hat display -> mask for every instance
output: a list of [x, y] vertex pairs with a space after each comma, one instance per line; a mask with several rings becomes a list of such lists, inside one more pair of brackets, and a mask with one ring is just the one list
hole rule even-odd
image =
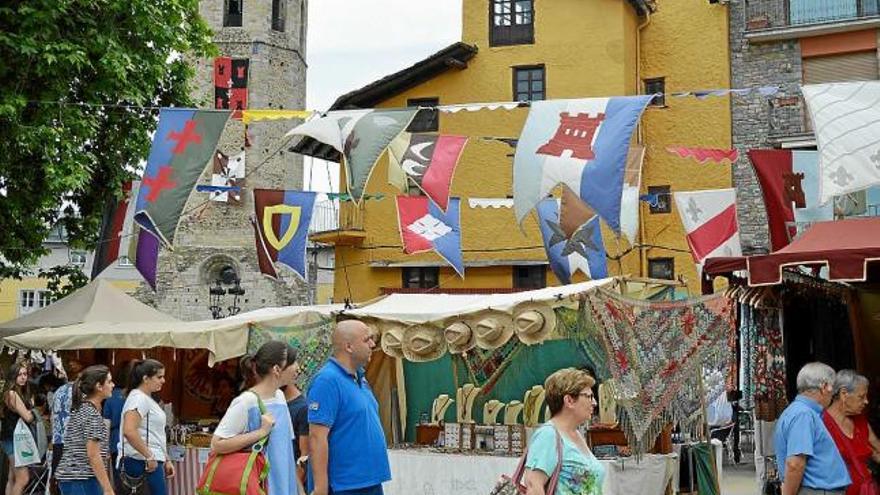
[[440, 358], [446, 351], [446, 341], [443, 336], [443, 332], [439, 328], [427, 325], [414, 325], [405, 330], [403, 336], [403, 353], [405, 358], [410, 361], [417, 362], [422, 362], [434, 360]]
[[383, 325], [380, 343], [383, 352], [390, 356], [401, 359], [404, 358], [403, 345], [404, 339], [405, 325], [398, 323], [385, 323]]
[[373, 340], [376, 345], [372, 352], [377, 352], [381, 350], [381, 339], [382, 337], [381, 332], [380, 323], [376, 321], [362, 321], [367, 326], [369, 334]]
[[533, 345], [538, 344], [547, 339], [556, 326], [557, 320], [555, 312], [549, 305], [536, 302], [526, 302], [518, 305], [514, 308], [513, 315], [514, 329], [520, 341], [527, 345]]
[[512, 317], [508, 314], [497, 310], [483, 310], [473, 314], [468, 317], [468, 323], [474, 332], [477, 346], [488, 351], [502, 346], [507, 343], [514, 334], [514, 330]]
[[453, 320], [448, 323], [443, 332], [450, 353], [457, 354], [466, 352], [472, 349], [476, 346], [476, 336], [468, 322], [459, 320], [457, 321]]

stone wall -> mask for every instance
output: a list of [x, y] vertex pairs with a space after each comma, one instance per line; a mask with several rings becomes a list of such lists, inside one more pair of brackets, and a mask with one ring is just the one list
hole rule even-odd
[[[217, 148], [228, 156], [246, 152], [246, 179], [240, 205], [209, 201], [207, 193], [192, 192], [185, 208], [176, 234], [173, 251], [161, 250], [159, 261], [157, 290], [152, 299], [159, 309], [185, 320], [210, 318], [208, 285], [215, 280], [222, 267], [230, 266], [235, 269], [246, 292], [237, 305], [244, 311], [270, 306], [309, 304], [309, 286], [289, 270], [282, 269], [282, 281], [274, 281], [259, 273], [251, 217], [254, 211], [252, 190], [256, 188], [283, 189], [301, 189], [303, 174], [302, 157], [289, 151], [290, 139], [283, 136], [298, 121], [269, 121], [252, 123], [247, 130], [249, 147], [245, 148], [245, 128], [240, 120], [229, 119]], [[286, 0], [287, 12], [284, 32], [273, 31], [271, 22], [272, 0], [248, 0], [244, 5], [242, 27], [222, 27], [225, 0], [201, 0], [200, 13], [214, 31], [214, 40], [222, 56], [249, 59], [248, 107], [266, 109], [301, 109], [305, 107], [306, 83], [304, 14], [307, 10], [303, 0]], [[212, 60], [192, 60], [196, 73], [194, 93], [199, 108], [212, 108], [214, 96], [213, 71], [214, 64]], [[210, 185], [211, 169], [209, 165], [198, 183]], [[232, 303], [232, 296], [225, 296], [224, 308]]]
[[[774, 96], [766, 96], [754, 93], [744, 97], [736, 96], [732, 98], [733, 144], [740, 153], [740, 158], [733, 167], [734, 183], [737, 191], [738, 213], [744, 253], [766, 252], [769, 247], [766, 213], [760, 188], [746, 153], [749, 149], [777, 147], [779, 138], [802, 134], [804, 122], [798, 87], [801, 81], [801, 59], [798, 40], [788, 40], [758, 44], [749, 42], [745, 36], [749, 21], [746, 0], [734, 0], [729, 3], [730, 13], [731, 79], [733, 88], [742, 88], [778, 85], [783, 89]], [[778, 8], [768, 8], [768, 12], [776, 12]], [[772, 0], [781, 4], [782, 0]]]

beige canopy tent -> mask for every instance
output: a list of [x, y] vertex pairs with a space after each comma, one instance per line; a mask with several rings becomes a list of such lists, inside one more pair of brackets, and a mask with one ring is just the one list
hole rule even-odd
[[[191, 322], [183, 322], [163, 314], [170, 321], [138, 321], [122, 316], [113, 321], [91, 321], [72, 325], [41, 328], [5, 338], [3, 344], [18, 349], [52, 350], [101, 349], [148, 349], [158, 347], [171, 347], [179, 349], [207, 349], [210, 353], [209, 364], [244, 355], [247, 350], [249, 324], [254, 323], [270, 326], [287, 326], [302, 325], [328, 318], [331, 312], [341, 310], [341, 305], [265, 308], [241, 314], [221, 320], [207, 320]], [[55, 303], [62, 304], [66, 299]]]
[[180, 321], [140, 302], [105, 280], [98, 279], [64, 298], [46, 307], [13, 320], [0, 324], [0, 338], [7, 338], [41, 328], [54, 328], [91, 323], [106, 322], [171, 323]]

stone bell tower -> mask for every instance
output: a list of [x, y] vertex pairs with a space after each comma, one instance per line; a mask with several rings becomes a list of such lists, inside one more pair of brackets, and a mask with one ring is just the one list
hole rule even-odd
[[[237, 157], [244, 152], [244, 176], [231, 184], [241, 187], [240, 198], [230, 191], [224, 201], [212, 200], [212, 193], [193, 191], [187, 203], [176, 234], [173, 251], [160, 251], [156, 293], [140, 293], [146, 299], [152, 299], [159, 309], [184, 320], [212, 318], [211, 304], [218, 306], [226, 316], [239, 287], [244, 290], [236, 304], [243, 312], [269, 306], [309, 304], [308, 285], [284, 267], [279, 268], [282, 279], [277, 282], [262, 275], [258, 267], [251, 217], [254, 212], [252, 191], [256, 188], [283, 189], [301, 189], [303, 179], [302, 157], [289, 151], [290, 144], [284, 134], [300, 121], [272, 120], [253, 122], [246, 128], [238, 115], [232, 114], [218, 145], [218, 150], [238, 166]], [[192, 61], [196, 72], [194, 97], [199, 108], [304, 109], [306, 93], [306, 68], [307, 0], [200, 0], [200, 13], [214, 32], [214, 41], [220, 52], [217, 58]], [[216, 181], [212, 163], [197, 184], [209, 185]], [[220, 288], [226, 295], [211, 298], [211, 287], [216, 294]]]

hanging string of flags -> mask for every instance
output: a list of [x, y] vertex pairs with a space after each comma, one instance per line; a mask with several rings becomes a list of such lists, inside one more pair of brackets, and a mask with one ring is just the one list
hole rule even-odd
[[[436, 110], [453, 112], [528, 107], [529, 115], [518, 139], [483, 137], [513, 146], [514, 199], [469, 198], [470, 208], [512, 207], [519, 224], [535, 209], [549, 261], [560, 280], [569, 280], [577, 269], [595, 278], [607, 274], [606, 255], [599, 222], [600, 218], [614, 233], [635, 242], [640, 200], [656, 205], [665, 192], [639, 195], [644, 146], [629, 143], [635, 127], [654, 94], [626, 97], [487, 103], [439, 106]], [[364, 190], [380, 156], [388, 150], [390, 161], [388, 182], [405, 191], [411, 182], [423, 190], [426, 196], [397, 196], [396, 202], [403, 252], [436, 251], [463, 277], [460, 198], [450, 197], [450, 184], [468, 139], [462, 136], [409, 133], [405, 131], [420, 108], [331, 111], [323, 114], [285, 110], [235, 110], [247, 125], [262, 120], [307, 119], [284, 136], [309, 136], [340, 151], [347, 174], [346, 191], [330, 198], [358, 203], [371, 197]], [[213, 196], [226, 195], [226, 201], [239, 200], [245, 177], [244, 156], [228, 157], [215, 150], [221, 132], [233, 110], [162, 109], [141, 186], [132, 190], [126, 209], [131, 211], [138, 235], [136, 266], [154, 288], [159, 247], [173, 248], [175, 231], [184, 205], [206, 163], [213, 158], [212, 184], [199, 187]], [[840, 136], [831, 136], [826, 122], [833, 117], [854, 132], [880, 120], [870, 102], [880, 96], [880, 81], [804, 87], [808, 107], [829, 94], [847, 101], [844, 114], [829, 117], [812, 108], [820, 150], [818, 164], [819, 200], [880, 184], [880, 149], [880, 139], [869, 136], [827, 149]], [[276, 264], [284, 264], [305, 279], [305, 248], [315, 192], [257, 190], [255, 194], [254, 228], [261, 271], [277, 278]], [[672, 192], [696, 264], [700, 266], [707, 257], [739, 254], [735, 193], [731, 190]], [[737, 150], [671, 146], [666, 151], [701, 163], [737, 160]], [[668, 96], [705, 98], [730, 94], [771, 96], [782, 89], [777, 86], [673, 93]], [[546, 199], [553, 190], [563, 191], [559, 199]]]

